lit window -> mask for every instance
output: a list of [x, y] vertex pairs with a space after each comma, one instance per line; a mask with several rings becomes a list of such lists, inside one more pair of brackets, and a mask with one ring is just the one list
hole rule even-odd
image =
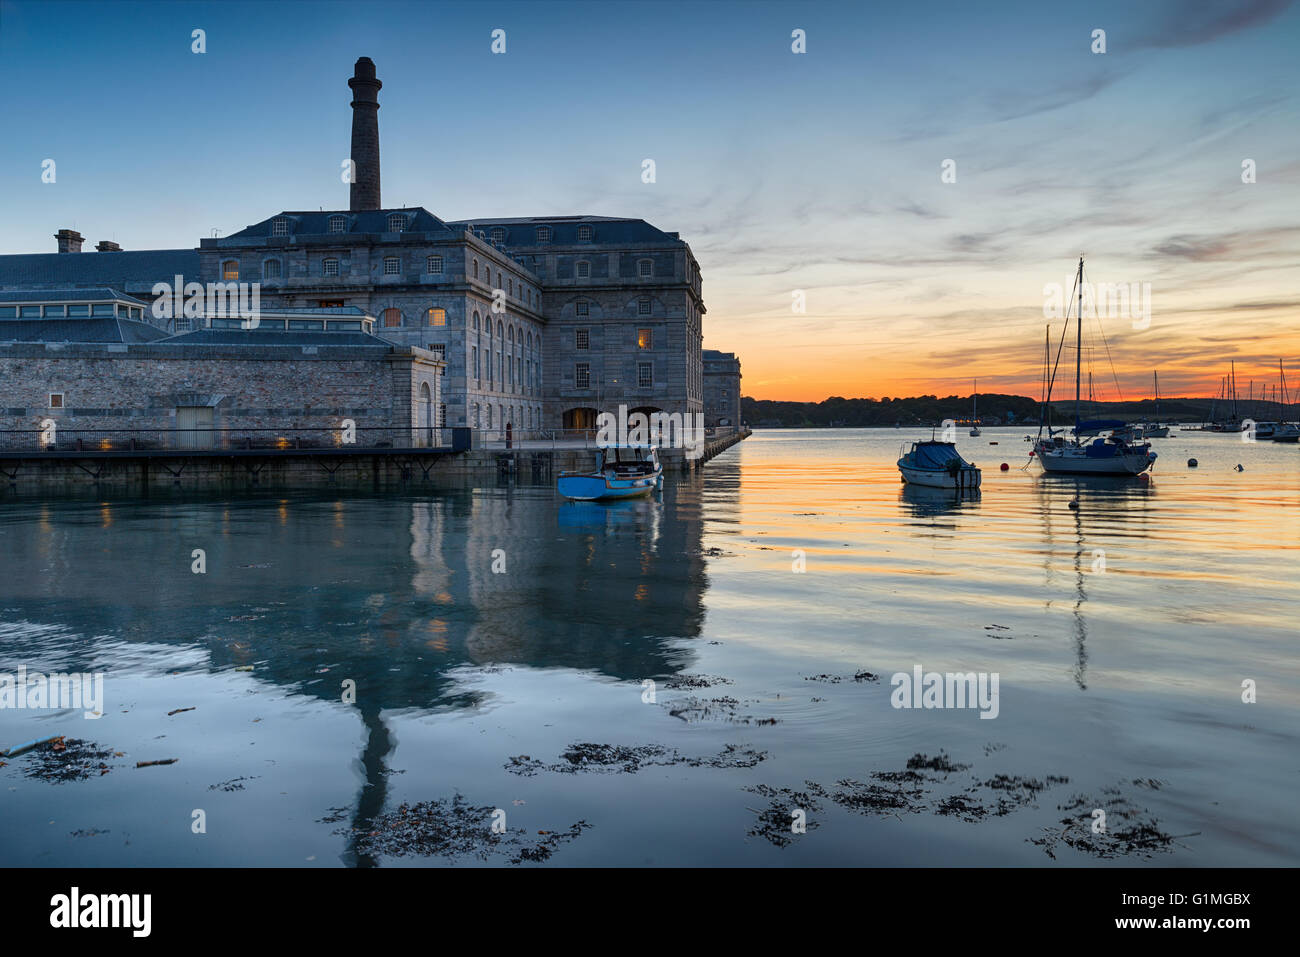
[[440, 307], [430, 307], [426, 313], [426, 323], [430, 326], [446, 326], [446, 310]]
[[288, 223], [287, 219], [281, 218], [276, 218], [272, 224], [272, 235], [277, 236], [283, 236], [288, 234]]
[[651, 260], [642, 259], [638, 261], [638, 274], [640, 278], [651, 278], [653, 273], [652, 264]]
[[334, 215], [329, 218], [328, 227], [329, 233], [343, 233], [347, 231], [347, 217], [342, 215]]
[[644, 388], [653, 386], [653, 364], [646, 362], [638, 363], [638, 386]]
[[577, 237], [579, 241], [589, 241], [592, 239], [593, 233], [592, 227], [588, 225], [579, 225], [577, 232]]
[[577, 363], [575, 366], [575, 387], [579, 389], [590, 389], [590, 363]]
[[577, 278], [584, 279], [590, 278], [590, 263], [587, 261], [579, 261], [576, 265]]
[[400, 274], [400, 259], [397, 257], [385, 257], [383, 261], [383, 273], [386, 275], [396, 275]]
[[54, 409], [60, 409], [64, 407], [64, 393], [49, 393], [49, 408]]
[[328, 277], [337, 277], [339, 274], [339, 260], [335, 258], [328, 258], [322, 261], [322, 275]]
[[575, 349], [581, 350], [585, 350], [589, 349], [589, 330], [585, 329], [577, 329], [575, 332]]
[[431, 274], [439, 274], [443, 272], [443, 257], [436, 255], [426, 257], [426, 273]]
[[402, 314], [400, 309], [396, 308], [389, 308], [384, 310], [383, 315], [383, 322], [385, 327], [400, 327], [402, 324]]
[[637, 330], [637, 345], [639, 349], [652, 349], [652, 330], [647, 328], [643, 328]]
[[550, 227], [543, 226], [536, 229], [536, 238], [539, 243], [549, 242], [551, 239], [551, 231]]
[[237, 260], [228, 260], [223, 262], [221, 268], [223, 281], [239, 280], [239, 264]]
[[585, 301], [578, 301], [575, 305], [576, 316], [589, 316], [589, 302]]
[[648, 298], [641, 298], [638, 302], [638, 315], [651, 315], [652, 311], [651, 306], [651, 300]]
[[281, 275], [281, 263], [277, 260], [266, 260], [263, 265], [263, 275], [264, 279], [279, 279]]
[[496, 227], [492, 229], [490, 234], [493, 242], [503, 242], [506, 238], [506, 230], [501, 227]]
[[407, 217], [399, 213], [389, 214], [387, 221], [387, 231], [395, 233], [405, 231], [407, 224]]

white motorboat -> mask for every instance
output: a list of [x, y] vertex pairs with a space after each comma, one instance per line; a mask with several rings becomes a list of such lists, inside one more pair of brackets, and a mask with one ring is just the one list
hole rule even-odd
[[912, 443], [912, 448], [898, 459], [897, 463], [903, 482], [921, 486], [961, 491], [974, 491], [980, 487], [982, 472], [972, 463], [966, 462], [957, 451], [954, 443], [933, 440]]

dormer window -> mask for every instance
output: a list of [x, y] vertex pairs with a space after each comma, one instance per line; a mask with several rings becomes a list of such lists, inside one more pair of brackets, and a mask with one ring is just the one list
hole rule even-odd
[[576, 274], [578, 279], [586, 279], [590, 278], [590, 262], [586, 261], [578, 261], [576, 264]]
[[334, 215], [329, 218], [328, 229], [329, 233], [343, 233], [347, 232], [347, 217], [343, 215]]
[[507, 234], [505, 229], [501, 227], [496, 227], [491, 230], [490, 236], [493, 242], [504, 242]]
[[272, 236], [284, 236], [288, 235], [288, 220], [281, 217], [273, 220], [272, 225]]
[[593, 228], [589, 225], [579, 225], [577, 232], [577, 237], [580, 242], [588, 242], [592, 240], [593, 236]]
[[536, 239], [538, 243], [543, 243], [551, 241], [551, 229], [547, 226], [541, 226], [536, 229]]
[[387, 232], [398, 233], [405, 231], [407, 224], [407, 217], [403, 214], [395, 213], [389, 215], [387, 219]]
[[322, 265], [322, 275], [326, 277], [338, 277], [340, 270], [340, 264], [338, 258], [328, 258], [323, 260]]
[[647, 259], [638, 260], [638, 274], [639, 278], [651, 278], [653, 274], [653, 264], [651, 260]]

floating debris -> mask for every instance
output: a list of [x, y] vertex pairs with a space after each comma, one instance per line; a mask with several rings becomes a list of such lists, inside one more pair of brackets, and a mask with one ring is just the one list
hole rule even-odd
[[[796, 791], [785, 788], [778, 789], [762, 784], [745, 789], [769, 799], [769, 805], [763, 809], [746, 808], [757, 815], [757, 819], [747, 832], [748, 837], [761, 837], [775, 846], [783, 848], [793, 843], [794, 839], [809, 830], [819, 828], [819, 823], [808, 816], [810, 812], [820, 813], [823, 807], [819, 799], [826, 797], [825, 791], [813, 781], [806, 783], [807, 791]], [[796, 831], [793, 826], [796, 818], [796, 812], [803, 812], [802, 831]]]
[[[1101, 859], [1110, 859], [1123, 856], [1137, 856], [1148, 860], [1159, 852], [1169, 852], [1177, 841], [1183, 838], [1198, 836], [1200, 832], [1172, 835], [1162, 830], [1157, 820], [1144, 808], [1139, 808], [1119, 794], [1119, 788], [1107, 788], [1102, 791], [1111, 796], [1102, 801], [1090, 796], [1076, 795], [1069, 803], [1058, 806], [1058, 810], [1069, 812], [1056, 828], [1043, 827], [1044, 837], [1026, 839], [1031, 843], [1042, 848], [1053, 860], [1060, 844]], [[1136, 779], [1133, 784], [1140, 787], [1152, 787], [1153, 779]], [[1153, 782], [1157, 789], [1162, 782]]]
[[243, 782], [257, 779], [258, 776], [243, 776], [209, 786], [208, 790], [219, 790], [229, 792], [244, 790], [244, 786]]
[[186, 712], [196, 710], [196, 706], [190, 706], [192, 707], [181, 708], [172, 710], [167, 713], [168, 716], [172, 716], [177, 714]]
[[731, 679], [718, 676], [702, 675], [691, 675], [675, 675], [665, 681], [664, 687], [670, 689], [702, 689], [721, 684], [732, 684]]
[[681, 755], [678, 751], [659, 745], [649, 745], [634, 747], [592, 743], [571, 744], [560, 756], [562, 761], [548, 765], [527, 755], [511, 756], [504, 767], [508, 772], [530, 777], [541, 771], [557, 773], [599, 772], [612, 773], [635, 773], [646, 766], [676, 766], [724, 768], [751, 768], [766, 759], [768, 753], [730, 744], [717, 754], [697, 757]]
[[109, 773], [111, 767], [106, 762], [115, 755], [111, 750], [101, 748], [92, 742], [60, 736], [42, 742], [30, 751], [28, 765], [24, 770], [26, 776], [53, 783], [62, 783], [96, 777]]
[[168, 759], [165, 759], [137, 762], [136, 767], [137, 769], [147, 767], [169, 765], [176, 763], [179, 759], [177, 758], [172, 758]]

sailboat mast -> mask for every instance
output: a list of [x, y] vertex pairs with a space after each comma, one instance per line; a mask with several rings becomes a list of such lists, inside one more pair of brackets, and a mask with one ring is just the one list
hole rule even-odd
[[1078, 288], [1078, 307], [1076, 315], [1076, 393], [1075, 416], [1075, 431], [1077, 436], [1080, 423], [1081, 366], [1081, 342], [1082, 326], [1081, 322], [1083, 286], [1083, 257], [1081, 256], [1079, 263], [1077, 284]]
[[1155, 398], [1155, 411], [1157, 426], [1160, 422], [1159, 403], [1158, 371], [1154, 371], [1153, 374]]

